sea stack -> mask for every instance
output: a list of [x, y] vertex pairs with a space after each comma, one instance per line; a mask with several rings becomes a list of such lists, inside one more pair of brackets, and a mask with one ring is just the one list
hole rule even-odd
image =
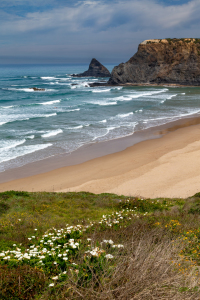
[[94, 58], [90, 61], [89, 69], [83, 73], [74, 75], [71, 76], [75, 77], [110, 77], [111, 75], [107, 68], [100, 63], [99, 61]]
[[107, 83], [113, 85], [124, 84], [172, 84], [177, 85], [200, 86], [200, 39], [190, 39], [168, 39], [146, 40], [139, 44], [137, 53], [126, 63], [122, 63], [114, 68], [111, 74], [111, 77]]

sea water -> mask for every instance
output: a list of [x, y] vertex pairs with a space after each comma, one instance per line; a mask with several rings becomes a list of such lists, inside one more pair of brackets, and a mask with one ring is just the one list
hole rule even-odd
[[[107, 78], [96, 78], [92, 77], [82, 78], [71, 77], [72, 73], [79, 73], [87, 70], [88, 65], [0, 65], [0, 172], [53, 156], [72, 152], [86, 144], [110, 140], [130, 135], [136, 131], [163, 124], [200, 113], [200, 88], [188, 87], [122, 87], [90, 87], [89, 83], [105, 80]], [[114, 65], [105, 66], [111, 71]], [[34, 87], [43, 90], [33, 90]]]

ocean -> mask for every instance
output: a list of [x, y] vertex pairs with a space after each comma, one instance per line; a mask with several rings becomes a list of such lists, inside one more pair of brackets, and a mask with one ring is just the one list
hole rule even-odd
[[[0, 172], [57, 155], [71, 153], [82, 146], [87, 144], [110, 140], [130, 135], [139, 130], [163, 124], [200, 113], [200, 88], [196, 87], [98, 87], [89, 87], [89, 84], [106, 78], [74, 78], [70, 74], [80, 73], [88, 69], [88, 65], [0, 65]], [[111, 71], [114, 65], [105, 65]], [[34, 87], [44, 90], [38, 91], [34, 90]]]

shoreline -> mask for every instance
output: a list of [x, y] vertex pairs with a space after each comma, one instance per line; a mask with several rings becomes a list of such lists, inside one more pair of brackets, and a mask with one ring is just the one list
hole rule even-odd
[[[84, 146], [75, 151], [70, 155], [62, 156], [58, 158], [51, 158], [24, 166], [16, 169], [11, 169], [0, 174], [0, 191], [12, 190], [43, 191], [55, 191], [59, 192], [76, 191], [89, 191], [95, 193], [109, 192], [119, 194], [148, 197], [176, 197], [191, 196], [196, 192], [200, 191], [198, 172], [198, 153], [200, 149], [200, 116], [190, 118], [186, 118], [159, 126], [150, 128], [126, 137], [114, 140]], [[187, 187], [187, 177], [190, 182]], [[187, 153], [193, 154], [190, 158]]]

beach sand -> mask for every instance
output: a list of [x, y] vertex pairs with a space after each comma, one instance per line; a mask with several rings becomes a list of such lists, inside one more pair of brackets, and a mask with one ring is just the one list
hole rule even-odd
[[59, 192], [78, 191], [86, 191], [94, 193], [115, 193], [121, 195], [148, 197], [186, 197], [191, 196], [200, 191], [200, 118], [195, 118], [184, 120], [170, 127], [166, 127], [161, 129], [157, 129], [156, 134], [163, 135], [162, 137], [143, 141], [136, 144], [122, 151], [95, 158], [79, 164], [55, 169], [47, 172], [13, 180], [6, 179], [7, 181], [0, 184], [0, 191], [13, 190], [40, 191], [55, 191]]

